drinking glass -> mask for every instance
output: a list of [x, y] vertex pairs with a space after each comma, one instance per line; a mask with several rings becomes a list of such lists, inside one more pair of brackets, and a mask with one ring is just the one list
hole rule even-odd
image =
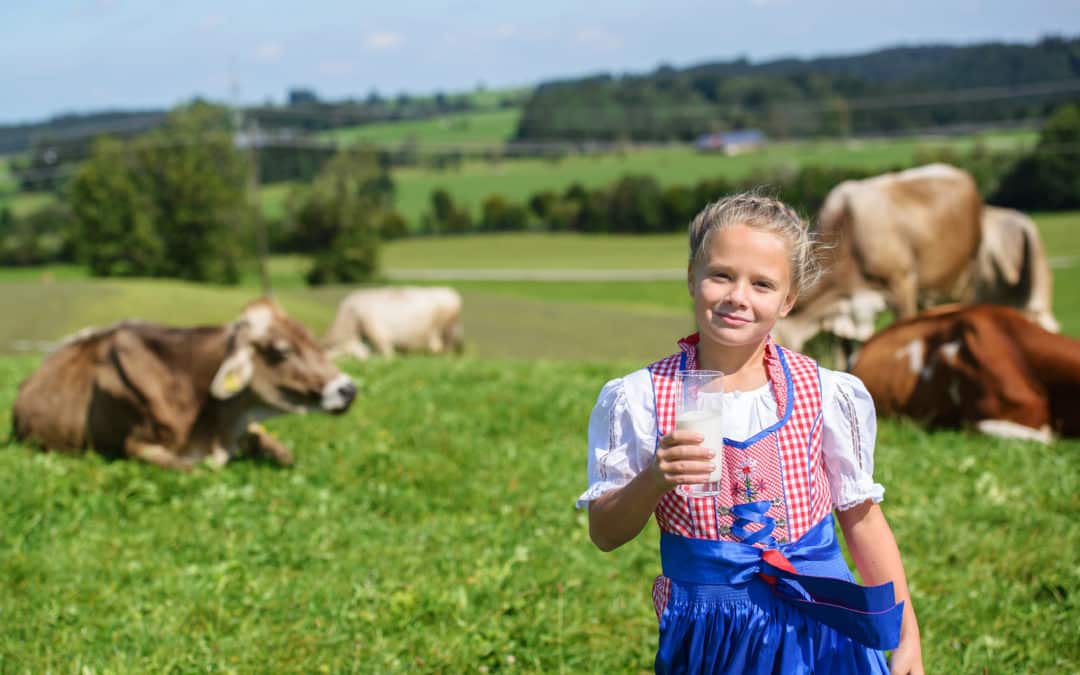
[[675, 426], [677, 430], [686, 430], [696, 432], [704, 436], [701, 446], [714, 451], [714, 467], [706, 483], [685, 486], [684, 490], [691, 496], [712, 496], [720, 493], [720, 484], [723, 471], [723, 411], [722, 407], [723, 373], [718, 370], [680, 370], [676, 372]]

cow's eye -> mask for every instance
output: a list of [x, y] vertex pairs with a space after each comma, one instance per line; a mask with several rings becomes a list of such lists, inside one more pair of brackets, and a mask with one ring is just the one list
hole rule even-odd
[[285, 359], [292, 351], [291, 345], [287, 341], [281, 340], [276, 340], [266, 347], [266, 354], [268, 359], [276, 362]]

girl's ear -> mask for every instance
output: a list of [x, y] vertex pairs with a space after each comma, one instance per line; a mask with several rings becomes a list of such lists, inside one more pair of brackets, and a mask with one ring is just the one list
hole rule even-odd
[[687, 270], [687, 288], [690, 296], [693, 298], [695, 294], [695, 288], [694, 267], [693, 262], [689, 262]]
[[779, 315], [782, 319], [787, 316], [793, 308], [798, 298], [798, 292], [793, 289], [785, 299], [781, 306]]

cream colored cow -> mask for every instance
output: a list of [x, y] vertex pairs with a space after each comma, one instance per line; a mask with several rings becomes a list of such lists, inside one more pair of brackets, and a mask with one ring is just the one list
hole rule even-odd
[[424, 353], [439, 354], [450, 350], [461, 351], [463, 344], [463, 331], [461, 323], [462, 299], [457, 291], [448, 287], [410, 287], [402, 286], [359, 290], [351, 293], [339, 304], [337, 315], [322, 341], [326, 353], [332, 358], [350, 355], [361, 360], [366, 359], [374, 352], [388, 358], [396, 353]]
[[844, 181], [831, 190], [818, 216], [817, 231], [826, 248], [826, 273], [817, 286], [803, 294], [789, 316], [777, 324], [775, 335], [779, 343], [797, 350], [818, 332], [829, 332], [842, 338], [864, 341], [874, 333], [876, 315], [888, 306], [900, 319], [913, 316], [919, 308], [946, 300], [970, 299], [973, 262], [980, 247], [982, 203], [972, 176], [961, 170], [945, 164], [932, 164], [896, 173], [889, 173], [867, 179]]

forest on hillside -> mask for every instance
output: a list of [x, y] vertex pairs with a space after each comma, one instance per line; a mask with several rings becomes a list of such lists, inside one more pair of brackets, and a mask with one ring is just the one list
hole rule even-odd
[[732, 129], [757, 128], [774, 137], [894, 133], [954, 126], [999, 126], [1040, 121], [1059, 104], [1080, 99], [1080, 38], [1052, 38], [1031, 45], [990, 43], [967, 46], [896, 47], [853, 56], [777, 60], [756, 65], [745, 60], [703, 64], [682, 69], [663, 66], [648, 74], [616, 76], [607, 74], [541, 84], [525, 104], [515, 139], [523, 141], [688, 141], [703, 133]]

